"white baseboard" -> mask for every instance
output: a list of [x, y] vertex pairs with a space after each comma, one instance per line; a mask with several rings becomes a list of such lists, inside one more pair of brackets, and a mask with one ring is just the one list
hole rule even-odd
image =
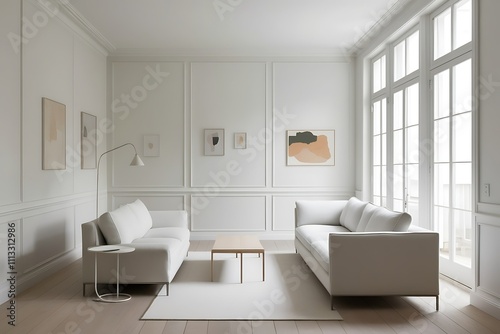
[[[17, 276], [15, 284], [16, 285], [15, 294], [17, 296], [24, 291], [33, 286], [67, 266], [81, 257], [81, 248], [76, 248], [71, 251], [43, 265], [27, 274], [21, 276]], [[2, 282], [0, 285], [0, 305], [10, 300], [9, 295], [10, 286], [9, 282]]]
[[500, 299], [490, 295], [480, 292], [471, 292], [470, 299], [471, 305], [485, 312], [498, 319], [500, 319]]

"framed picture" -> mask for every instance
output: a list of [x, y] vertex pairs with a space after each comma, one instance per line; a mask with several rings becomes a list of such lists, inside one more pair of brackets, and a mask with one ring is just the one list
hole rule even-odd
[[324, 131], [314, 130], [305, 130], [303, 131], [287, 130], [287, 165], [292, 166], [318, 165], [329, 166], [335, 166], [335, 130], [328, 130]]
[[81, 112], [81, 169], [95, 169], [97, 160], [97, 117], [93, 115], [83, 112]]
[[159, 157], [160, 155], [160, 135], [144, 135], [144, 156], [151, 157]]
[[42, 98], [42, 170], [62, 170], [66, 169], [66, 107], [65, 105], [47, 98]]
[[234, 148], [237, 149], [246, 149], [247, 145], [246, 137], [246, 133], [242, 132], [239, 132], [234, 134]]
[[206, 156], [224, 156], [224, 129], [204, 129], [204, 152]]

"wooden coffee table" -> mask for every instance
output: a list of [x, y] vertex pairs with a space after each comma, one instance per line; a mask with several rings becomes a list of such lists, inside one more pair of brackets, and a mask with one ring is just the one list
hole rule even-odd
[[262, 259], [262, 280], [265, 281], [265, 253], [264, 248], [256, 236], [250, 235], [221, 235], [216, 237], [214, 245], [211, 251], [211, 279], [213, 282], [214, 262], [214, 253], [235, 253], [237, 258], [240, 253], [240, 282], [243, 283], [243, 253], [257, 253]]

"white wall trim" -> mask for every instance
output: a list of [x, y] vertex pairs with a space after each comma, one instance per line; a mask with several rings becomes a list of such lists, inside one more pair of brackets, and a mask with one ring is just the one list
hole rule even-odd
[[90, 37], [102, 47], [106, 50], [106, 53], [110, 53], [116, 50], [116, 48], [105, 36], [100, 33], [96, 27], [92, 24], [67, 0], [57, 0], [58, 3], [63, 10], [64, 14], [75, 24], [81, 29]]
[[33, 216], [51, 211], [70, 207], [89, 202], [95, 202], [95, 192], [86, 192], [67, 196], [36, 201], [34, 202], [27, 202], [11, 205], [0, 207], [0, 224]]
[[470, 299], [472, 305], [500, 320], [500, 299], [494, 297], [481, 291], [471, 292]]

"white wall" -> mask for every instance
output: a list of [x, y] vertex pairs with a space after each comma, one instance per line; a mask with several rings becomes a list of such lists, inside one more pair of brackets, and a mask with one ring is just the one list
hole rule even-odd
[[[0, 38], [0, 53], [2, 57], [0, 64], [0, 103], [0, 114], [3, 120], [0, 124], [0, 135], [2, 139], [0, 142], [0, 154], [2, 157], [2, 171], [0, 174], [0, 183], [3, 189], [0, 193], [0, 205], [6, 205], [19, 203], [21, 196], [21, 135], [20, 128], [21, 121], [20, 108], [21, 94], [20, 90], [21, 80], [21, 68], [20, 53], [19, 49], [14, 49], [7, 38]], [[3, 36], [8, 36], [13, 39], [20, 35], [20, 25], [21, 5], [19, 1], [13, 0], [1, 1], [1, 11], [0, 30]]]
[[[56, 6], [50, 4], [45, 8], [35, 1], [6, 0], [0, 3], [0, 35], [9, 36], [13, 44], [3, 37], [0, 42], [0, 48], [2, 56], [0, 84], [2, 95], [0, 106], [3, 120], [0, 125], [0, 154], [10, 159], [2, 159], [0, 206], [0, 256], [1, 260], [0, 303], [7, 299], [6, 265], [7, 251], [13, 251], [15, 255], [16, 281], [18, 292], [30, 286], [81, 255], [80, 225], [95, 217], [95, 169], [85, 170], [80, 169], [80, 115], [82, 111], [95, 115], [101, 120], [106, 117], [106, 53], [61, 14]], [[66, 104], [66, 170], [42, 170], [42, 96]], [[9, 225], [15, 228], [15, 250], [7, 249]], [[99, 143], [98, 150], [102, 151], [106, 146], [105, 135]]]
[[[111, 58], [110, 88], [115, 107], [111, 112], [115, 127], [112, 136], [114, 146], [131, 141], [143, 155], [143, 135], [158, 134], [161, 140], [161, 152], [159, 157], [144, 157], [145, 168], [127, 168], [132, 152], [113, 152], [112, 180], [110, 184], [111, 206], [115, 207], [139, 197], [152, 209], [187, 209], [191, 215], [190, 220], [194, 238], [212, 238], [220, 232], [248, 231], [264, 238], [293, 238], [294, 219], [293, 214], [295, 198], [347, 198], [354, 194], [354, 127], [352, 95], [353, 83], [351, 65], [346, 60], [309, 58], [291, 62], [284, 59], [267, 59], [263, 58], [235, 59], [207, 57], [192, 58], [129, 58], [124, 56]], [[286, 130], [336, 130], [335, 166], [286, 166]], [[204, 156], [204, 129], [225, 129], [224, 156]], [[146, 89], [152, 69], [157, 69], [165, 77], [157, 87]], [[247, 149], [235, 149], [233, 137], [235, 132], [247, 132]], [[122, 98], [128, 95], [132, 98], [127, 112]]]
[[[472, 304], [500, 318], [500, 273], [498, 263], [498, 255], [500, 251], [500, 178], [500, 157], [497, 144], [500, 140], [498, 129], [500, 122], [500, 70], [499, 66], [500, 52], [500, 47], [497, 42], [500, 25], [497, 13], [500, 12], [500, 2], [493, 0], [480, 0], [479, 5], [479, 60], [478, 89], [475, 93], [475, 98], [479, 105], [478, 156], [478, 212], [476, 216], [475, 284], [471, 299]], [[490, 184], [490, 192], [489, 196], [482, 192], [482, 184]]]

